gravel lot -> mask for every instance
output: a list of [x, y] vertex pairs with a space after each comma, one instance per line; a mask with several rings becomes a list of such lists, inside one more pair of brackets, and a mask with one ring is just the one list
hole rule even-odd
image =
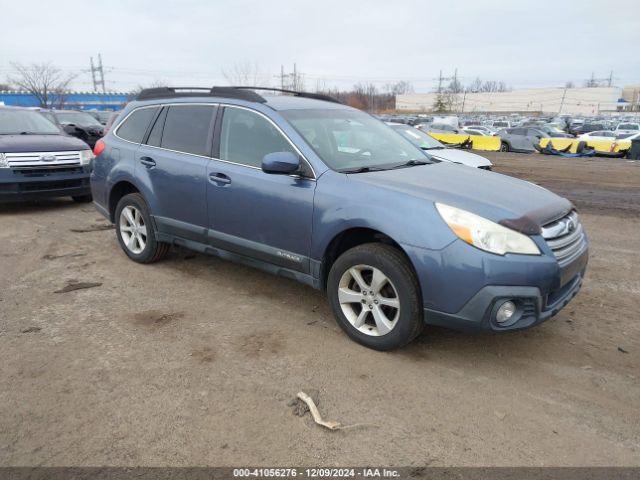
[[[91, 205], [79, 205], [65, 199], [0, 208], [0, 465], [98, 466], [267, 465], [640, 465], [640, 270], [640, 163], [616, 159], [562, 159], [536, 155], [490, 154], [498, 171], [534, 181], [572, 199], [579, 208], [591, 241], [591, 261], [584, 287], [578, 297], [557, 317], [529, 331], [499, 335], [468, 335], [430, 327], [413, 345], [392, 353], [373, 352], [348, 340], [335, 323], [322, 294], [298, 283], [210, 257], [177, 251], [161, 263], [143, 267], [128, 260], [118, 246], [113, 232]], [[320, 410], [327, 419], [365, 426], [332, 433], [314, 425], [309, 416], [296, 417], [288, 403], [299, 390], [319, 390]], [[75, 281], [101, 283], [93, 288], [56, 293]]]

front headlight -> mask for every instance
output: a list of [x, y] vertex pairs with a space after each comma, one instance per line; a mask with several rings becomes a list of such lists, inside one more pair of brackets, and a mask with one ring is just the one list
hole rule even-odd
[[482, 250], [501, 255], [508, 253], [539, 255], [540, 251], [534, 241], [529, 237], [472, 213], [443, 204], [435, 203], [436, 208], [446, 223], [459, 238], [472, 245]]
[[88, 165], [94, 157], [92, 150], [83, 150], [81, 151], [80, 152], [80, 157], [81, 165]]
[[9, 166], [8, 162], [4, 153], [0, 153], [0, 168], [9, 168]]

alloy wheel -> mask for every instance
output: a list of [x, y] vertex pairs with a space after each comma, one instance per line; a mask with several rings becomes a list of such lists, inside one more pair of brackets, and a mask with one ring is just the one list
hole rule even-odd
[[122, 210], [120, 214], [119, 225], [119, 230], [124, 244], [128, 250], [135, 254], [139, 254], [143, 252], [147, 243], [147, 230], [142, 213], [135, 206], [127, 205]]
[[400, 300], [396, 289], [392, 282], [380, 269], [367, 265], [356, 265], [344, 272], [339, 282], [338, 299], [343, 313], [352, 326], [362, 333], [372, 336], [380, 336], [388, 334], [396, 325], [400, 314]]

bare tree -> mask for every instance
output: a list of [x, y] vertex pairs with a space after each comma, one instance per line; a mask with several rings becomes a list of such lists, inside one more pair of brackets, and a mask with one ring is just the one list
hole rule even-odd
[[8, 83], [0, 83], [0, 91], [8, 91], [12, 90], [12, 86]]
[[570, 89], [575, 88], [574, 82], [572, 81], [567, 81], [565, 85], [566, 90], [567, 89]]
[[264, 80], [265, 76], [261, 74], [259, 67], [257, 63], [243, 62], [245, 63], [236, 63], [228, 70], [222, 69], [222, 74], [230, 85], [239, 86], [268, 86], [269, 82]]
[[50, 63], [31, 64], [27, 66], [17, 63], [12, 63], [12, 67], [16, 70], [16, 74], [8, 80], [19, 89], [27, 92], [33, 95], [39, 103], [40, 107], [47, 108], [53, 106], [63, 106], [69, 87], [69, 85], [76, 75], [62, 72], [61, 70]]

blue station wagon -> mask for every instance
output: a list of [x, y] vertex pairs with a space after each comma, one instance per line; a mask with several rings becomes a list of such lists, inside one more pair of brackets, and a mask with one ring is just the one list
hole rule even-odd
[[465, 330], [506, 331], [531, 327], [555, 315], [575, 296], [582, 284], [588, 257], [587, 237], [572, 203], [530, 182], [434, 159], [385, 124], [367, 114], [321, 95], [296, 92], [268, 95], [258, 88], [224, 87], [197, 89], [162, 88], [144, 90], [122, 112], [115, 127], [96, 145], [91, 184], [95, 207], [116, 225], [116, 236], [124, 252], [135, 262], [146, 263], [161, 259], [173, 244], [250, 265], [298, 280], [326, 292], [337, 322], [352, 339], [373, 349], [386, 350], [403, 346], [419, 335], [424, 323]]

